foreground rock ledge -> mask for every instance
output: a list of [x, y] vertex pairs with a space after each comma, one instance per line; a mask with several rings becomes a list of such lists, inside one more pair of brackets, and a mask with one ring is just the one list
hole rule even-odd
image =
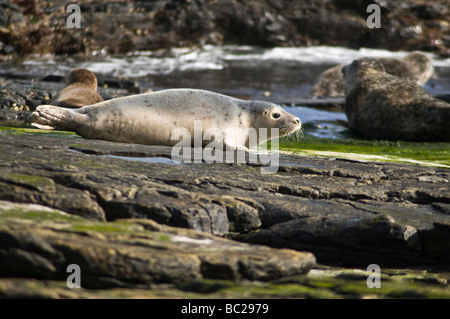
[[217, 279], [239, 281], [244, 279], [266, 281], [307, 272], [316, 263], [313, 254], [286, 249], [275, 249], [264, 246], [241, 243], [197, 231], [160, 225], [153, 221], [137, 219], [104, 223], [93, 222], [36, 204], [22, 204], [0, 201], [0, 273], [4, 276], [57, 280], [67, 278], [67, 266], [74, 263], [81, 267], [82, 279], [82, 286], [89, 288], [124, 287], [138, 288], [147, 287], [153, 283], [179, 283], [202, 279]]
[[[450, 170], [444, 169], [398, 164], [364, 162], [349, 160], [281, 155], [278, 173], [270, 175], [261, 175], [259, 164], [170, 164], [171, 148], [124, 144], [82, 139], [62, 132], [47, 133], [34, 131], [17, 135], [12, 131], [2, 134], [0, 165], [0, 199], [18, 203], [35, 203], [98, 222], [135, 218], [153, 220], [161, 224], [191, 229], [215, 235], [231, 236], [242, 241], [314, 253], [320, 263], [350, 266], [385, 265], [448, 264], [450, 245]], [[260, 275], [239, 273], [237, 264], [215, 274], [229, 278], [264, 278], [264, 272]], [[202, 258], [202, 276], [209, 276], [208, 264], [216, 264], [215, 254]], [[198, 258], [187, 255], [186, 264], [192, 263], [192, 268]]]

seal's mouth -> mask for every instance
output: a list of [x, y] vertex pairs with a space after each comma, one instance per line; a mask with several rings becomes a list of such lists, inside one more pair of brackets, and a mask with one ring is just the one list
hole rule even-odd
[[281, 126], [279, 130], [281, 138], [283, 136], [285, 136], [290, 135], [296, 132], [301, 130], [301, 125], [300, 123], [298, 124], [286, 124]]
[[304, 134], [303, 129], [303, 127], [300, 127], [300, 128], [284, 136], [281, 137], [287, 141], [298, 141], [303, 138]]

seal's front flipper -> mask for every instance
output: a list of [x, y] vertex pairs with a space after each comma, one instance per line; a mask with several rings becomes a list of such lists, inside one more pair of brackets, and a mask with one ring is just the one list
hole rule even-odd
[[227, 143], [227, 141], [225, 141], [224, 146], [225, 146], [225, 150], [232, 151], [242, 151], [249, 152], [249, 149], [245, 146], [233, 143]]
[[78, 128], [89, 119], [87, 115], [81, 114], [75, 110], [73, 110], [51, 105], [41, 105], [37, 107], [36, 111], [32, 113], [32, 125], [41, 128], [46, 129], [50, 128], [69, 129], [73, 129]]

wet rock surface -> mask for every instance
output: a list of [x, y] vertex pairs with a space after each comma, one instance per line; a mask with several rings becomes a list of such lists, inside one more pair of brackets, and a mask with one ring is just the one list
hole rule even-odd
[[[94, 223], [37, 205], [0, 202], [2, 225], [0, 229], [2, 261], [0, 267], [3, 276], [26, 277], [57, 280], [66, 276], [66, 267], [71, 264], [78, 264], [83, 272], [83, 286], [87, 288], [132, 287], [148, 286], [153, 283], [172, 283], [189, 282], [196, 279], [219, 279], [237, 281], [245, 279], [254, 280], [269, 280], [307, 272], [314, 265], [315, 259], [313, 254], [284, 249], [277, 250], [264, 246], [249, 245], [190, 230], [163, 226], [149, 220], [123, 220], [107, 223]], [[32, 213], [35, 219], [33, 223], [23, 223], [27, 220], [32, 221]]]
[[[31, 129], [29, 135], [3, 131], [0, 176], [1, 199], [16, 202], [40, 204], [91, 220], [108, 221], [124, 218], [147, 218], [163, 224], [193, 229], [221, 236], [236, 232], [250, 241], [278, 246], [303, 245], [316, 253], [322, 249], [329, 250], [338, 247], [358, 255], [366, 255], [365, 246], [372, 256], [378, 252], [391, 262], [419, 261], [423, 258], [438, 261], [447, 261], [449, 213], [450, 194], [449, 190], [450, 172], [445, 169], [396, 164], [361, 162], [349, 160], [280, 155], [280, 166], [276, 174], [260, 174], [261, 164], [206, 164], [176, 164], [170, 160], [171, 148], [124, 144], [80, 139], [74, 135], [51, 132], [34, 136]], [[341, 257], [334, 262], [358, 263], [358, 259]], [[432, 245], [438, 236], [440, 245]], [[334, 260], [325, 254], [327, 261]], [[254, 234], [248, 232], [260, 230]]]
[[[12, 129], [1, 132], [0, 183], [0, 236], [1, 272], [4, 279], [0, 279], [0, 294], [8, 297], [20, 295], [25, 280], [45, 297], [114, 297], [112, 290], [98, 295], [85, 291], [77, 293], [61, 286], [67, 276], [66, 266], [73, 263], [80, 265], [83, 274], [82, 285], [86, 288], [144, 289], [165, 283], [175, 286], [169, 289], [124, 293], [127, 297], [173, 295], [185, 292], [196, 293], [204, 289], [211, 293], [244, 280], [267, 282], [267, 297], [282, 278], [306, 274], [317, 263], [331, 265], [364, 268], [374, 263], [384, 267], [437, 267], [442, 270], [449, 264], [450, 232], [450, 174], [448, 170], [418, 166], [284, 155], [280, 155], [280, 167], [275, 175], [261, 175], [260, 164], [175, 164], [170, 159], [171, 148], [124, 144], [81, 139], [70, 133]], [[217, 289], [209, 287], [208, 280], [222, 280]], [[339, 297], [329, 291], [323, 296], [316, 289], [312, 296]], [[9, 289], [15, 277], [21, 277], [15, 289]], [[291, 279], [296, 287], [308, 279]], [[46, 281], [53, 292], [42, 287]], [[237, 296], [232, 292], [219, 296]], [[252, 296], [262, 296], [256, 290]]]
[[[325, 45], [359, 47], [380, 47], [392, 50], [420, 50], [437, 52], [445, 55], [449, 54], [450, 31], [447, 18], [449, 9], [446, 1], [430, 1], [425, 4], [417, 0], [404, 1], [395, 4], [382, 1], [360, 1], [356, 2], [329, 0], [309, 2], [297, 2], [283, 0], [251, 1], [173, 1], [169, 0], [155, 1], [145, 1], [137, 0], [129, 2], [110, 1], [98, 2], [87, 0], [78, 2], [82, 16], [81, 28], [68, 28], [66, 23], [71, 11], [67, 12], [67, 3], [61, 0], [35, 1], [17, 1], [2, 1], [1, 9], [2, 14], [0, 39], [2, 43], [0, 50], [2, 54], [54, 53], [59, 54], [89, 53], [105, 51], [112, 53], [122, 53], [137, 50], [151, 50], [171, 47], [230, 43], [250, 45], [283, 46]], [[369, 4], [380, 5], [381, 28], [368, 29], [366, 21], [370, 14], [366, 10]]]

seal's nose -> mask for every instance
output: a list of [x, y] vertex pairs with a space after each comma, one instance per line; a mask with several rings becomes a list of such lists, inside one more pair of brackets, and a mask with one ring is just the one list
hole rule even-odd
[[293, 122], [296, 124], [300, 124], [301, 122], [299, 118], [295, 118]]

